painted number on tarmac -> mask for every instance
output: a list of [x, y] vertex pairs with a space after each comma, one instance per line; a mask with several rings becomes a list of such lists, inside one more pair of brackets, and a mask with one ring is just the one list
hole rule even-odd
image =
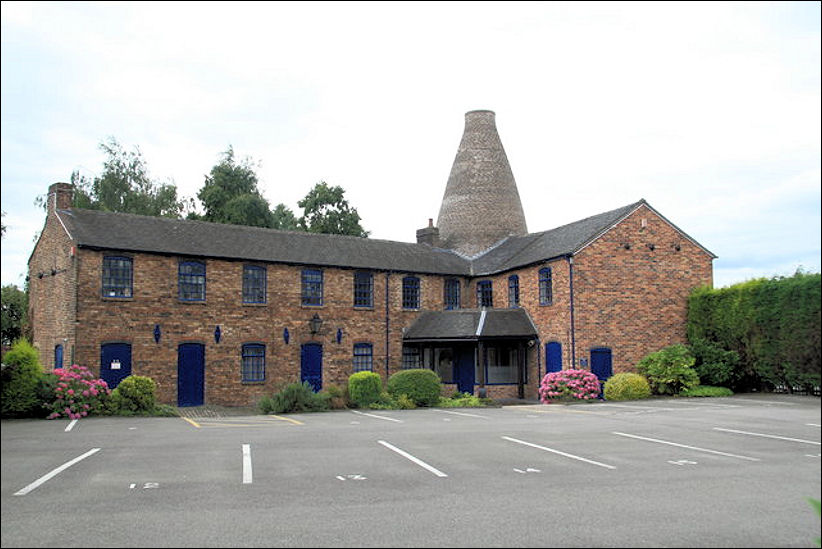
[[514, 468], [513, 470], [518, 473], [522, 474], [535, 473], [539, 473], [542, 471], [541, 470], [533, 468], [528, 468], [524, 470], [518, 469], [519, 468]]
[[342, 481], [349, 480], [367, 480], [367, 477], [357, 474], [352, 474], [350, 475], [346, 475], [344, 476], [340, 475], [336, 476], [336, 478]]
[[693, 465], [697, 464], [697, 462], [688, 460], [687, 459], [683, 459], [675, 461], [671, 460], [667, 460], [669, 464], [681, 466], [686, 465]]
[[[141, 489], [154, 489], [159, 487], [159, 483], [155, 482], [147, 482], [142, 485]], [[135, 483], [131, 483], [128, 489], [132, 489], [136, 488], [137, 484]]]

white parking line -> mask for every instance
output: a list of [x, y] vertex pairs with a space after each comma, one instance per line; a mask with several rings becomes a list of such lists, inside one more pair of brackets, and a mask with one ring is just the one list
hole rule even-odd
[[252, 465], [250, 448], [250, 444], [242, 444], [243, 466], [243, 484], [252, 484]]
[[69, 423], [65, 429], [65, 432], [68, 432], [72, 430], [72, 429], [76, 424], [78, 420], [76, 418]]
[[505, 436], [500, 437], [502, 438], [517, 443], [546, 451], [588, 463], [609, 469], [616, 469], [616, 467], [614, 466], [602, 463], [584, 458], [546, 447]]
[[663, 444], [689, 449], [697, 451], [726, 456], [752, 461], [761, 461], [757, 458], [754, 458], [713, 450], [692, 446], [656, 439], [618, 432], [612, 432], [612, 434], [627, 437]]
[[447, 475], [430, 465], [383, 440], [378, 440], [377, 442], [387, 448], [410, 460], [420, 466], [440, 477], [447, 477]]
[[767, 434], [750, 432], [724, 428], [714, 427], [714, 430], [748, 435], [752, 436], [756, 436], [783, 440], [804, 443], [817, 445], [821, 445], [822, 443], [814, 441], [810, 441], [806, 440]]
[[397, 419], [379, 415], [361, 412], [356, 410], [351, 410], [352, 412], [357, 414], [384, 420], [402, 423], [403, 421]]
[[444, 410], [440, 410], [436, 409], [433, 411], [450, 414], [468, 417], [480, 418], [485, 419], [489, 419], [487, 418], [489, 417], [480, 415], [460, 412]]
[[12, 495], [18, 496], [22, 496], [27, 494], [66, 469], [86, 458], [94, 454], [100, 450], [100, 448], [93, 448], [93, 449], [80, 456], [77, 457], [57, 468]]
[[737, 397], [733, 400], [738, 401], [753, 402], [758, 403], [773, 404], [793, 406], [798, 404], [797, 403], [787, 402], [768, 400], [753, 399], [741, 398]]
[[822, 427], [822, 425], [819, 424], [809, 423], [804, 424], [807, 426], [818, 427]]

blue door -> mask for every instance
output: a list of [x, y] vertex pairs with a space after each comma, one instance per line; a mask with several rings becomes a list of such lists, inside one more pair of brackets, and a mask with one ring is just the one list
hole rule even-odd
[[179, 407], [192, 406], [199, 406], [204, 404], [204, 371], [205, 367], [204, 356], [204, 345], [196, 343], [179, 344], [178, 351], [178, 385], [177, 390]]
[[63, 346], [59, 343], [55, 348], [54, 365], [54, 369], [63, 368]]
[[301, 346], [301, 382], [308, 382], [316, 393], [322, 389], [322, 345], [317, 343], [308, 343]]
[[561, 344], [557, 342], [550, 342], [545, 345], [546, 361], [546, 374], [548, 373], [557, 372], [562, 370], [562, 355]]
[[120, 382], [131, 374], [131, 345], [126, 343], [110, 343], [101, 345], [100, 378], [107, 382], [109, 389], [115, 389]]
[[600, 398], [603, 398], [603, 390], [605, 381], [611, 377], [612, 373], [612, 356], [610, 348], [596, 348], [591, 350], [591, 372], [596, 375], [600, 382]]
[[458, 391], [465, 393], [473, 394], [475, 382], [475, 370], [474, 347], [459, 347], [454, 349], [454, 373]]

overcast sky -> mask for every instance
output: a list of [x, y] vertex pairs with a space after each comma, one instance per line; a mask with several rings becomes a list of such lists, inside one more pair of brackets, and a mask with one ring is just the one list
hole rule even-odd
[[2, 245], [2, 283], [23, 286], [28, 259], [46, 214], [33, 203], [53, 182], [68, 181], [73, 170], [92, 177], [103, 169], [99, 143], [114, 136], [127, 151], [139, 146], [154, 180], [175, 183], [181, 197], [194, 197], [211, 168], [230, 144], [238, 157], [259, 161], [260, 188], [272, 206], [283, 202], [298, 214], [297, 202], [319, 181], [341, 186], [373, 238], [413, 242], [416, 230], [436, 218], [464, 125], [465, 111], [492, 109], [522, 199], [529, 232], [543, 231], [643, 199], [714, 254], [714, 283], [717, 288], [753, 278], [820, 271], [820, 3], [617, 3], [441, 3], [210, 3], [2, 3], [2, 208], [7, 229]]

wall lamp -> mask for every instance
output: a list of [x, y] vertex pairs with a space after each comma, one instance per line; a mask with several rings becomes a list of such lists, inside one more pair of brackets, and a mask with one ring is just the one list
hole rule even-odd
[[310, 332], [313, 335], [317, 334], [320, 330], [323, 323], [323, 320], [319, 317], [318, 313], [315, 313], [309, 322], [309, 326]]

